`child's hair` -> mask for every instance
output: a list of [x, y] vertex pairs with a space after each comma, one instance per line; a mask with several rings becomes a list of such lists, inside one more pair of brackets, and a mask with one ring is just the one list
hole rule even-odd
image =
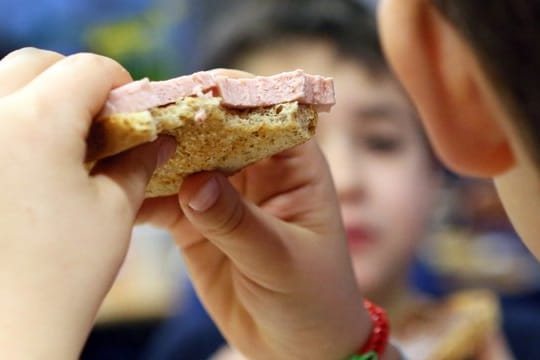
[[540, 68], [540, 0], [498, 0], [494, 1], [476, 0], [431, 0], [437, 9], [455, 26], [476, 51], [485, 69], [486, 73], [505, 105], [516, 119], [516, 124], [531, 154], [540, 167], [540, 84], [536, 75]]
[[369, 9], [354, 0], [299, 0], [295, 1], [285, 0], [273, 1], [236, 1], [236, 8], [233, 1], [229, 2], [227, 15], [217, 13], [217, 18], [209, 20], [213, 25], [201, 33], [199, 57], [199, 65], [203, 68], [230, 67], [236, 62], [238, 55], [242, 55], [248, 50], [256, 49], [262, 45], [291, 36], [299, 36], [328, 38], [340, 53], [358, 60], [370, 68], [374, 75], [388, 70], [377, 35], [377, 29], [374, 16]]

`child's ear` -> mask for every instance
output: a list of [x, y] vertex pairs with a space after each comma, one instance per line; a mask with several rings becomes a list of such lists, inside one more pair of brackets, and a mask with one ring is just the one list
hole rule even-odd
[[490, 87], [483, 86], [485, 79], [474, 53], [455, 29], [427, 0], [385, 0], [381, 5], [379, 16], [384, 47], [389, 60], [414, 102], [417, 106], [436, 151], [444, 162], [453, 169], [464, 174], [482, 176], [492, 176], [502, 173], [514, 164], [513, 156], [508, 137], [498, 120], [500, 116], [496, 112]]

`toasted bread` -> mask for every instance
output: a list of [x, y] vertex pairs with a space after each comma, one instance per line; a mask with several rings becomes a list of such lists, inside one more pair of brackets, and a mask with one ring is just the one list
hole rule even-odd
[[307, 141], [314, 135], [317, 119], [317, 111], [310, 105], [288, 102], [266, 107], [259, 107], [247, 109], [236, 109], [223, 106], [219, 97], [206, 97], [182, 97], [174, 103], [139, 112], [110, 114], [100, 118], [93, 124], [87, 140], [88, 144], [87, 161], [92, 162], [118, 153], [141, 144], [152, 141], [162, 134], [175, 137], [177, 144], [176, 154], [164, 165], [155, 171], [145, 192], [148, 197], [166, 196], [177, 193], [183, 179], [190, 174], [202, 171], [217, 170], [232, 173], [252, 163]]

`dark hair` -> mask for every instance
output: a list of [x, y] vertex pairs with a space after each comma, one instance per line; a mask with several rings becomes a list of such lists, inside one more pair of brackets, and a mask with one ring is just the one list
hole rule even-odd
[[498, 0], [494, 1], [476, 0], [431, 0], [437, 9], [452, 23], [476, 51], [489, 79], [507, 108], [515, 119], [518, 131], [524, 139], [530, 154], [540, 167], [540, 82], [536, 75], [540, 69], [540, 0]]
[[378, 38], [375, 18], [370, 9], [360, 4], [358, 0], [285, 0], [263, 1], [250, 0], [252, 1], [228, 1], [228, 8], [226, 12], [215, 10], [218, 14], [208, 20], [209, 27], [202, 31], [199, 41], [198, 60], [201, 69], [233, 66], [237, 56], [267, 43], [291, 36], [305, 35], [309, 37], [328, 38], [339, 52], [361, 62], [370, 68], [374, 73], [388, 70]]

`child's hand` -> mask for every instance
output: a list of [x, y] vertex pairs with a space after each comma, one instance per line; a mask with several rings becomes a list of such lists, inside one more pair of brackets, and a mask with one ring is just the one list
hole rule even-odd
[[156, 165], [158, 148], [173, 150], [175, 145], [164, 139], [126, 153], [101, 164], [91, 176], [84, 167], [86, 134], [93, 117], [97, 114], [111, 89], [131, 80], [129, 74], [114, 61], [97, 55], [83, 54], [65, 57], [56, 53], [32, 49], [24, 49], [10, 54], [0, 62], [0, 165], [2, 172], [0, 179], [0, 347], [3, 358], [67, 359], [77, 357], [93, 322], [96, 311], [112, 282], [125, 255], [134, 219], [142, 201], [146, 182]]
[[179, 195], [182, 210], [178, 209], [178, 197], [146, 200], [139, 218], [170, 229], [181, 248], [196, 288], [205, 305], [229, 342], [251, 359], [341, 359], [357, 350], [366, 338], [371, 324], [363, 308], [362, 298], [357, 288], [351, 265], [340, 217], [338, 204], [327, 165], [314, 141], [255, 164], [230, 178], [231, 186], [225, 177], [216, 173], [198, 174], [185, 180]]

